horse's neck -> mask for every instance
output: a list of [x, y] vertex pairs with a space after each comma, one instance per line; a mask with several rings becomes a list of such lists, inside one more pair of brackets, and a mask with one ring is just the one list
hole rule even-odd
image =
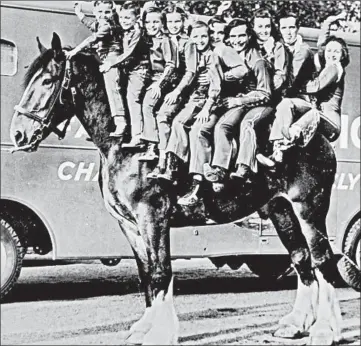
[[109, 135], [113, 121], [111, 116], [103, 78], [99, 71], [95, 71], [94, 66], [92, 67], [84, 65], [81, 69], [76, 69], [79, 77], [76, 84], [78, 93], [76, 107], [77, 110], [76, 115], [84, 128], [93, 142], [106, 157], [110, 149], [117, 150], [118, 146], [120, 149], [120, 143], [115, 139], [110, 138]]

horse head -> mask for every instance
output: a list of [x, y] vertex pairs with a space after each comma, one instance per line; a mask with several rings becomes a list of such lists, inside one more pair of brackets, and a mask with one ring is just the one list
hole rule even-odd
[[57, 126], [65, 120], [69, 121], [71, 116], [70, 103], [63, 100], [70, 100], [70, 89], [69, 96], [64, 94], [69, 90], [67, 71], [67, 64], [59, 36], [54, 32], [50, 49], [46, 49], [37, 37], [38, 47], [41, 54], [31, 65], [25, 77], [24, 83], [25, 89], [19, 104], [14, 107], [15, 111], [13, 115], [10, 131], [10, 136], [15, 148], [13, 151], [35, 151], [42, 140], [46, 138], [51, 132], [55, 133], [61, 138], [64, 136], [66, 128], [60, 131]]

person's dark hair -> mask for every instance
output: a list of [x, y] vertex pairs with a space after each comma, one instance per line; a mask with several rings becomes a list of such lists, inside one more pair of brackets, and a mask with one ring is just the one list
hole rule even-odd
[[165, 14], [178, 13], [181, 15], [183, 21], [184, 21], [188, 18], [187, 14], [184, 9], [180, 7], [173, 3], [169, 3], [164, 9], [163, 11]]
[[321, 49], [323, 52], [323, 54], [320, 54], [320, 62], [322, 66], [325, 66], [325, 50], [328, 43], [333, 42], [337, 42], [341, 45], [342, 49], [342, 55], [340, 60], [341, 66], [345, 68], [345, 67], [349, 65], [350, 61], [350, 59], [348, 47], [346, 43], [342, 38], [332, 35], [327, 38], [323, 44], [322, 43]]
[[140, 7], [135, 3], [130, 1], [126, 1], [122, 6], [121, 10], [131, 10], [134, 14], [135, 16], [139, 16], [140, 14]]
[[280, 20], [286, 18], [291, 18], [289, 17], [295, 18], [296, 22], [295, 23], [297, 28], [301, 27], [300, 26], [300, 23], [298, 15], [294, 12], [289, 11], [285, 9], [282, 9], [277, 13], [276, 17], [276, 21], [279, 27], [280, 21]]
[[208, 31], [209, 36], [210, 36], [210, 32], [209, 25], [206, 23], [202, 21], [196, 21], [188, 27], [188, 36], [192, 36], [191, 35], [194, 29], [203, 28], [203, 27], [207, 29]]
[[206, 7], [206, 2], [202, 1], [192, 1], [189, 8], [189, 12], [192, 14], [201, 15], [203, 15]]
[[93, 2], [93, 7], [95, 7], [102, 3], [103, 4], [107, 4], [111, 5], [111, 8], [114, 9], [115, 9], [115, 5], [113, 1], [105, 0], [98, 0]]
[[156, 13], [160, 14], [161, 18], [161, 21], [164, 27], [166, 27], [166, 19], [165, 14], [160, 8], [156, 7], [151, 7], [149, 8], [143, 12], [142, 17], [142, 24], [145, 29], [145, 22], [146, 18], [149, 13]]
[[251, 24], [252, 28], [254, 28], [254, 23], [256, 18], [268, 18], [270, 19], [271, 27], [271, 36], [276, 40], [274, 41], [279, 41], [281, 38], [281, 36], [276, 26], [274, 19], [274, 17], [270, 10], [266, 8], [261, 8], [256, 11], [255, 12], [253, 16], [252, 15]]
[[256, 37], [251, 26], [249, 22], [245, 19], [236, 18], [229, 22], [225, 29], [225, 40], [228, 40], [232, 29], [239, 26], [246, 25], [246, 32], [249, 37], [249, 44], [253, 46], [254, 45], [256, 41]]
[[221, 24], [225, 24], [226, 26], [227, 22], [223, 19], [223, 17], [219, 15], [216, 15], [212, 17], [208, 22], [209, 27], [217, 23]]

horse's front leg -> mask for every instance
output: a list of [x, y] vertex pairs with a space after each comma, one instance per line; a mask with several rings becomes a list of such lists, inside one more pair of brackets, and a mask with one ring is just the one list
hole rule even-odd
[[318, 289], [319, 289], [315, 274], [312, 269], [310, 252], [305, 238], [303, 234], [297, 217], [294, 212], [292, 205], [288, 200], [282, 197], [278, 197], [270, 202], [270, 217], [278, 233], [281, 240], [291, 256], [291, 259], [298, 275], [298, 285], [296, 297], [292, 312], [282, 318], [279, 322], [279, 326], [274, 335], [278, 337], [289, 338], [295, 338], [307, 332], [316, 319], [317, 311]]
[[126, 342], [130, 344], [142, 344], [145, 335], [149, 332], [152, 327], [153, 316], [154, 314], [154, 309], [152, 309], [153, 293], [152, 287], [151, 268], [152, 267], [148, 253], [148, 248], [146, 238], [144, 238], [135, 225], [131, 223], [124, 223], [124, 221], [120, 221], [119, 224], [133, 251], [136, 261], [138, 269], [140, 282], [141, 287], [144, 293], [146, 306], [145, 312], [141, 318], [131, 326], [126, 339]]
[[170, 237], [169, 218], [168, 216], [154, 225], [154, 228], [149, 228], [149, 236], [152, 244], [158, 244], [158, 246], [151, 246], [151, 255], [153, 264], [152, 281], [153, 290], [156, 298], [153, 303], [155, 311], [154, 319], [152, 328], [147, 334], [144, 339], [143, 344], [148, 345], [172, 345], [177, 344], [179, 332], [179, 322], [174, 305], [173, 292], [174, 284], [172, 276], [170, 245]]
[[173, 297], [173, 286], [170, 251], [169, 216], [169, 203], [167, 199], [158, 196], [156, 204], [150, 202], [146, 203], [140, 203], [138, 207], [139, 220], [138, 224], [140, 232], [147, 243], [147, 248], [150, 267], [150, 271], [151, 293], [154, 298], [151, 303], [151, 307], [146, 309], [146, 311], [142, 318], [131, 329], [131, 333], [127, 340], [128, 343], [138, 343], [151, 345], [169, 344], [173, 344], [177, 342], [178, 338], [179, 322], [175, 311]]

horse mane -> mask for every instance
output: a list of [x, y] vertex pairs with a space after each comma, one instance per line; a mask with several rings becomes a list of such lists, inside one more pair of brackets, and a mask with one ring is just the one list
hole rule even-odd
[[[29, 67], [24, 77], [23, 86], [25, 88], [38, 70], [45, 68], [54, 57], [54, 51], [51, 49], [47, 49], [34, 60]], [[74, 60], [78, 62], [82, 65], [89, 66], [93, 72], [98, 72], [100, 75], [99, 68], [99, 61], [94, 54], [80, 53], [74, 57]], [[62, 50], [68, 51], [73, 48], [69, 46], [65, 46]]]

